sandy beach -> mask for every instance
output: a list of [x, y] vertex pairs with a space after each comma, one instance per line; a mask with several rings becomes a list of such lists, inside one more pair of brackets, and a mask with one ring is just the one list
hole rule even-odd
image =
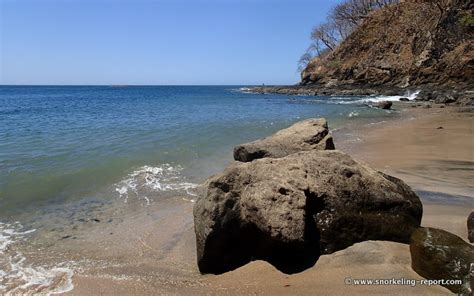
[[[345, 284], [345, 279], [423, 279], [410, 268], [411, 261], [408, 245], [393, 242], [377, 241], [362, 242], [332, 254], [321, 256], [315, 266], [300, 273], [289, 275], [282, 273], [264, 261], [255, 261], [236, 270], [220, 275], [202, 275], [198, 272], [195, 260], [195, 246], [192, 215], [193, 203], [177, 198], [145, 208], [137, 207], [136, 214], [128, 216], [117, 224], [96, 227], [89, 234], [62, 248], [66, 256], [81, 262], [82, 258], [88, 258], [89, 266], [82, 264], [82, 270], [73, 276], [74, 289], [67, 294], [75, 295], [98, 294], [106, 295], [119, 294], [214, 294], [229, 293], [269, 295], [287, 293], [329, 295], [366, 294], [443, 295], [450, 294], [449, 290], [439, 286], [409, 285], [387, 286], [358, 286]], [[346, 128], [333, 133], [338, 148], [351, 154], [357, 159], [385, 172], [401, 178], [421, 194], [424, 210], [422, 225], [444, 229], [454, 233], [467, 240], [466, 218], [472, 210], [472, 189], [474, 150], [472, 113], [455, 107], [425, 109], [411, 108], [409, 104], [396, 104], [395, 109], [400, 110], [400, 116], [394, 120], [355, 128], [351, 127], [350, 136]]]

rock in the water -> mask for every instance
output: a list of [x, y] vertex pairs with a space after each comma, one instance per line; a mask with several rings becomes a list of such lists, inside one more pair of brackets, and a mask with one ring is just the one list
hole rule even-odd
[[407, 102], [411, 100], [407, 99], [409, 98], [403, 97], [398, 100], [400, 101]]
[[470, 264], [474, 262], [474, 246], [469, 244], [459, 237], [453, 234], [443, 230], [432, 228], [420, 228], [412, 234], [410, 246], [410, 250], [412, 261], [412, 268], [419, 274], [427, 279], [434, 280], [457, 280], [461, 279], [464, 282], [460, 285], [451, 285], [443, 284], [441, 285], [456, 293], [463, 295], [469, 295], [472, 291], [469, 272], [470, 268]]
[[468, 238], [471, 243], [474, 243], [474, 212], [470, 212], [472, 213], [468, 216], [467, 224], [468, 232]]
[[431, 108], [431, 104], [424, 104], [422, 107], [426, 109], [427, 109]]
[[207, 194], [200, 197], [195, 203], [194, 216], [199, 270], [204, 273], [221, 273], [237, 268], [255, 259], [266, 260], [282, 271], [289, 273], [300, 271], [313, 265], [320, 254], [331, 253], [363, 240], [387, 240], [401, 242], [408, 242], [412, 231], [419, 227], [422, 214], [422, 205], [416, 194], [401, 180], [384, 174], [354, 160], [349, 156], [339, 151], [324, 151], [312, 150], [292, 154], [282, 158], [265, 158], [245, 163], [235, 162], [222, 173], [207, 180]]
[[392, 102], [390, 101], [381, 101], [374, 105], [376, 107], [382, 109], [389, 110], [392, 106]]
[[434, 98], [435, 97], [433, 93], [430, 91], [429, 91], [424, 90], [420, 92], [415, 99], [417, 101], [432, 101]]
[[316, 149], [317, 150], [335, 150], [332, 136], [330, 135], [326, 119], [321, 118], [319, 119], [309, 119], [298, 122], [288, 128], [279, 131], [273, 135], [264, 139], [236, 146], [233, 153], [235, 161], [247, 162], [264, 157], [277, 158], [283, 157], [296, 152]]

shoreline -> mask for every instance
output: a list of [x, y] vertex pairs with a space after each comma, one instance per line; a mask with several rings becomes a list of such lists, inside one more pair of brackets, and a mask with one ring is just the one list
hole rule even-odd
[[[108, 248], [106, 259], [118, 262], [115, 266], [91, 268], [73, 277], [74, 289], [66, 294], [79, 295], [94, 293], [137, 293], [196, 294], [241, 293], [274, 294], [288, 293], [305, 294], [320, 290], [328, 294], [353, 293], [398, 293], [422, 295], [443, 295], [450, 292], [441, 286], [388, 286], [349, 286], [344, 284], [343, 279], [348, 276], [355, 278], [394, 278], [423, 279], [410, 268], [409, 245], [383, 241], [366, 241], [329, 255], [321, 256], [316, 265], [300, 273], [292, 275], [283, 274], [264, 261], [255, 261], [233, 271], [220, 275], [200, 275], [195, 260], [195, 247], [192, 217], [192, 202], [185, 203], [177, 198], [154, 206], [128, 220], [124, 220], [120, 228], [124, 231], [112, 241], [97, 235], [98, 245], [106, 245], [117, 240], [129, 240], [125, 245]], [[465, 137], [473, 134], [473, 115], [455, 107], [425, 109], [411, 108], [409, 103], [396, 103], [394, 107], [401, 112], [399, 117], [383, 122], [364, 126], [343, 128], [334, 132], [336, 147], [375, 168], [400, 177], [417, 191], [422, 189], [432, 193], [443, 192], [445, 200], [429, 200], [421, 196], [424, 209], [422, 225], [445, 229], [467, 239], [467, 230], [465, 224], [467, 216], [472, 209], [465, 203], [458, 204], [450, 202], [449, 196], [460, 195], [449, 182], [433, 187], [428, 178], [421, 178], [409, 173], [424, 167], [430, 174], [437, 174], [443, 169], [424, 164], [445, 154], [441, 151], [432, 150], [423, 157], [419, 157], [426, 145], [438, 145], [442, 151], [444, 138], [434, 137], [441, 132], [454, 132]], [[473, 143], [456, 144], [447, 160], [458, 161], [469, 159], [463, 180], [457, 185], [467, 192], [472, 189], [469, 180], [472, 173], [472, 154], [466, 154]], [[404, 137], [415, 136], [419, 131], [409, 127], [417, 124], [422, 132], [418, 142], [411, 142], [393, 145], [400, 132], [405, 130]], [[400, 155], [406, 152], [402, 145], [410, 147], [410, 162], [400, 162]], [[458, 174], [450, 175], [454, 170], [445, 173], [452, 178], [459, 178]], [[360, 137], [362, 141], [350, 142], [351, 138]], [[105, 255], [97, 252], [96, 260]], [[441, 130], [436, 129], [440, 123], [445, 127]], [[467, 122], [467, 128], [458, 129]], [[420, 160], [413, 164], [413, 159]], [[352, 135], [346, 134], [349, 129]], [[412, 166], [405, 166], [411, 162]]]

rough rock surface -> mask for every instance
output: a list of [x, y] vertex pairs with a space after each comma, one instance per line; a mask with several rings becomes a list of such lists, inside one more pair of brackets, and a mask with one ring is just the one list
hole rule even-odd
[[452, 96], [448, 95], [440, 95], [442, 96], [438, 96], [434, 101], [435, 103], [440, 104], [448, 104], [453, 103], [457, 100]]
[[469, 244], [459, 237], [453, 234], [443, 230], [432, 228], [420, 228], [412, 234], [410, 246], [410, 250], [412, 261], [412, 268], [419, 274], [427, 279], [438, 280], [454, 280], [463, 279], [463, 285], [442, 285], [456, 293], [464, 295], [470, 295], [472, 288], [470, 284], [470, 275], [469, 277], [470, 264], [474, 262], [474, 246]]
[[389, 110], [391, 107], [393, 103], [389, 101], [382, 101], [375, 104], [375, 107], [382, 109]]
[[470, 212], [472, 213], [468, 216], [467, 222], [468, 234], [468, 238], [471, 243], [474, 243], [474, 212]]
[[474, 101], [474, 95], [473, 93], [469, 93], [462, 96], [457, 100], [457, 103], [461, 106], [472, 106]]
[[237, 268], [255, 259], [266, 260], [282, 271], [288, 273], [297, 272], [313, 265], [321, 254], [332, 253], [364, 240], [387, 240], [401, 242], [408, 242], [412, 231], [419, 227], [422, 214], [422, 205], [418, 197], [403, 181], [376, 171], [339, 151], [326, 151], [313, 150], [295, 153], [282, 158], [265, 158], [245, 163], [235, 162], [222, 173], [209, 179], [206, 184], [207, 192], [197, 200], [194, 209], [194, 216], [197, 245], [198, 266], [202, 273], [221, 273]]
[[264, 139], [236, 146], [233, 153], [235, 161], [247, 162], [252, 160], [266, 157], [275, 158], [283, 157], [296, 152], [316, 149], [317, 150], [335, 150], [332, 136], [330, 135], [326, 119], [321, 118], [319, 119], [309, 119], [298, 122], [288, 128], [279, 131], [273, 135]]

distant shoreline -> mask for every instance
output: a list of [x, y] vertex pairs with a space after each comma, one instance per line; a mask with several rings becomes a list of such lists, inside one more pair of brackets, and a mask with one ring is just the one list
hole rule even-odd
[[254, 87], [250, 86], [245, 89], [246, 92], [260, 94], [266, 94], [270, 93], [291, 95], [314, 96], [373, 96], [377, 95], [390, 96], [408, 96], [408, 94], [416, 92], [421, 92], [422, 96], [418, 96], [417, 100], [422, 101], [434, 101], [437, 97], [444, 96], [452, 96], [455, 101], [461, 100], [465, 97], [473, 98], [474, 89], [468, 89], [461, 87], [454, 87], [434, 85], [429, 85], [411, 86], [406, 88], [402, 88], [390, 86], [370, 86], [348, 85], [320, 86], [322, 85], [309, 85], [267, 86], [263, 85]]

